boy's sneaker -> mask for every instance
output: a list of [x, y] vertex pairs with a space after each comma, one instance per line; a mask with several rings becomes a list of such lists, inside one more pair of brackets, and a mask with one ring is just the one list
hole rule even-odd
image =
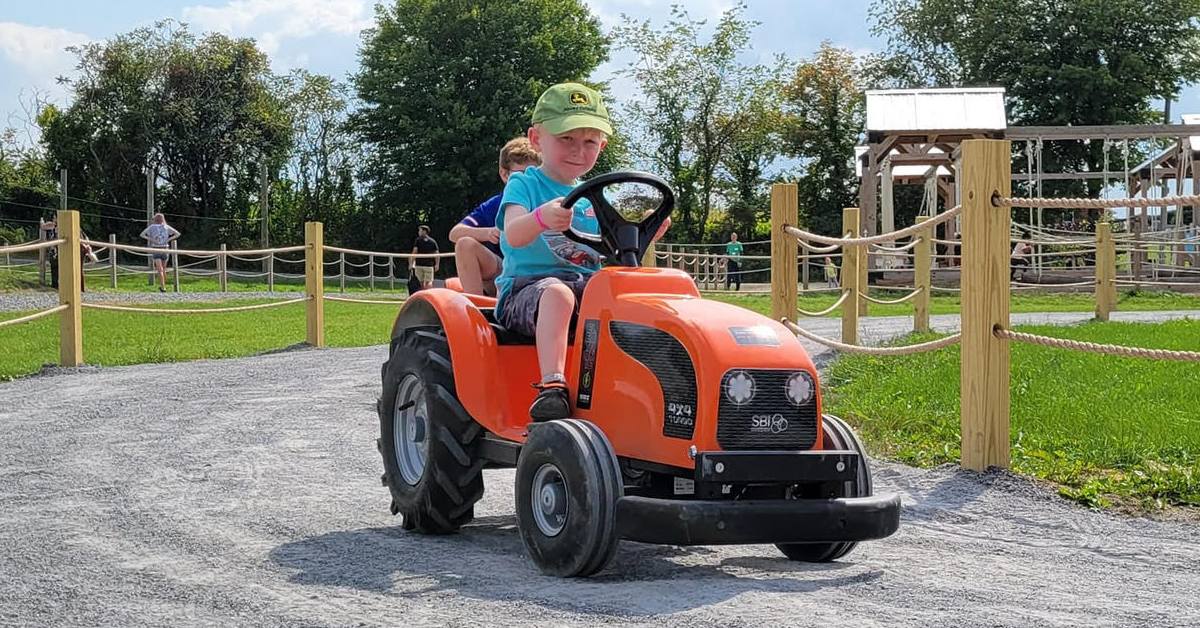
[[531, 405], [530, 410], [531, 420], [538, 422], [562, 419], [570, 417], [569, 396], [565, 382], [555, 382], [534, 384], [535, 388], [539, 389], [539, 393]]
[[166, 291], [166, 289], [164, 287], [160, 286], [159, 289], [160, 293], [165, 293]]

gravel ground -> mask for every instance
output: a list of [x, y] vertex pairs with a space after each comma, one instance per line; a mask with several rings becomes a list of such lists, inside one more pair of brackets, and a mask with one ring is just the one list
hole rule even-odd
[[[1200, 528], [1193, 524], [1118, 517], [1082, 509], [1008, 473], [975, 474], [947, 466], [926, 471], [875, 461], [876, 491], [901, 493], [905, 506], [900, 532], [888, 539], [864, 544], [837, 564], [790, 564], [770, 546], [678, 547], [624, 543], [611, 567], [593, 579], [568, 581], [541, 576], [526, 559], [514, 524], [511, 470], [486, 472], [487, 491], [474, 523], [455, 536], [425, 537], [403, 532], [388, 512], [389, 496], [378, 480], [382, 465], [373, 443], [379, 429], [373, 410], [384, 347], [338, 350], [304, 350], [240, 359], [53, 372], [0, 385], [0, 625], [75, 626], [243, 625], [247, 626], [478, 625], [513, 626], [579, 625], [693, 626], [851, 625], [856, 626], [1200, 625]], [[866, 337], [880, 339], [907, 327], [906, 319], [866, 320]], [[813, 331], [836, 336], [837, 320], [811, 321]], [[1051, 323], [1082, 320], [1082, 314], [1032, 316]], [[1157, 319], [1185, 313], [1119, 314], [1120, 319]], [[943, 329], [955, 325], [951, 316], [934, 318]]]
[[[228, 299], [295, 298], [302, 296], [301, 292], [262, 292], [194, 292], [168, 293], [148, 292], [84, 292], [83, 296], [84, 302], [101, 303], [124, 303], [147, 304], [190, 302], [209, 302]], [[57, 293], [36, 291], [0, 292], [0, 312], [7, 311], [39, 310], [57, 306], [59, 302]]]

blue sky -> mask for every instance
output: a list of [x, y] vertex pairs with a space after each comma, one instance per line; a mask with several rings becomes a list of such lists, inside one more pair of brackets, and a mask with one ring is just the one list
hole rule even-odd
[[[2, 0], [0, 4], [0, 127], [25, 127], [21, 104], [35, 91], [48, 95], [52, 101], [63, 102], [66, 93], [53, 77], [72, 74], [73, 56], [63, 50], [66, 46], [105, 38], [170, 17], [190, 24], [195, 31], [214, 30], [234, 35], [254, 37], [270, 56], [277, 71], [298, 67], [344, 79], [357, 65], [356, 53], [361, 30], [372, 23], [374, 0], [111, 0], [107, 2], [52, 0], [29, 2]], [[748, 16], [762, 23], [756, 32], [754, 53], [765, 60], [780, 52], [793, 59], [810, 55], [824, 38], [858, 52], [881, 49], [884, 43], [870, 36], [867, 20], [868, 0], [748, 0]], [[622, 13], [663, 24], [671, 2], [655, 0], [585, 0], [607, 28], [618, 24]], [[713, 19], [733, 4], [732, 0], [682, 0], [692, 16]], [[1175, 113], [1200, 112], [1200, 88], [1191, 86], [1174, 109]], [[612, 60], [597, 70], [595, 79], [607, 79], [630, 59], [616, 51]], [[620, 97], [621, 83], [614, 94]]]
[[[277, 72], [296, 66], [342, 78], [356, 69], [360, 30], [372, 24], [374, 0], [112, 0], [108, 2], [49, 0], [30, 2], [3, 1], [0, 7], [0, 126], [23, 127], [22, 101], [37, 89], [60, 103], [66, 94], [52, 77], [72, 74], [73, 56], [63, 50], [67, 46], [91, 40], [101, 40], [163, 18], [172, 18], [189, 23], [194, 30], [216, 30], [233, 35], [254, 37], [271, 57]], [[795, 58], [810, 55], [823, 38], [859, 51], [880, 46], [866, 31], [867, 0], [752, 0], [747, 13], [760, 22], [754, 53], [765, 59], [778, 52]], [[671, 3], [654, 0], [591, 0], [587, 2], [607, 28], [618, 24], [622, 13], [663, 24]], [[688, 0], [682, 3], [694, 17], [714, 18], [733, 4], [726, 0]], [[629, 60], [618, 52], [593, 78], [605, 79]]]

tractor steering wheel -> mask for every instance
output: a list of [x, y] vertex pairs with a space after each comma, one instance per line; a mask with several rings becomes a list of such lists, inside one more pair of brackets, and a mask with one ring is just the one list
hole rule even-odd
[[[673, 211], [675, 201], [673, 191], [663, 179], [645, 172], [626, 171], [609, 173], [587, 181], [576, 188], [561, 202], [564, 207], [570, 208], [581, 199], [587, 199], [594, 209], [599, 226], [599, 235], [588, 234], [576, 230], [573, 226], [563, 232], [566, 237], [576, 242], [593, 248], [617, 265], [632, 267], [637, 267], [659, 229]], [[604, 195], [603, 190], [608, 186], [621, 183], [636, 183], [648, 185], [662, 194], [662, 202], [653, 212], [639, 223], [633, 223], [624, 218], [612, 205]]]

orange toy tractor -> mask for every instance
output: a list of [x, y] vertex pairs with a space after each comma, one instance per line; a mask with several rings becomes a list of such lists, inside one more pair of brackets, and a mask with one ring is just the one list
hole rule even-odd
[[[867, 457], [854, 432], [838, 418], [822, 414], [817, 372], [799, 341], [779, 323], [740, 307], [704, 299], [687, 273], [667, 268], [640, 268], [637, 264], [674, 205], [674, 194], [662, 180], [644, 173], [613, 173], [580, 185], [563, 203], [569, 207], [583, 197], [591, 202], [600, 225], [600, 237], [570, 231], [567, 236], [595, 248], [611, 262], [587, 283], [569, 343], [566, 374], [574, 407], [572, 419], [531, 424], [528, 412], [540, 376], [534, 342], [496, 324], [493, 299], [438, 288], [421, 291], [405, 302], [393, 326], [389, 360], [383, 366], [379, 445], [394, 512], [403, 515], [403, 528], [426, 533], [451, 533], [470, 521], [484, 490], [483, 468], [516, 466], [515, 502], [520, 534], [531, 558], [547, 574], [585, 577], [606, 567], [620, 539], [676, 545], [774, 543], [790, 560], [831, 561], [846, 555], [860, 541], [887, 537], [899, 527], [900, 499], [894, 495], [873, 495]], [[604, 187], [629, 182], [652, 186], [663, 196], [659, 207], [639, 223], [628, 220], [609, 203]]]

